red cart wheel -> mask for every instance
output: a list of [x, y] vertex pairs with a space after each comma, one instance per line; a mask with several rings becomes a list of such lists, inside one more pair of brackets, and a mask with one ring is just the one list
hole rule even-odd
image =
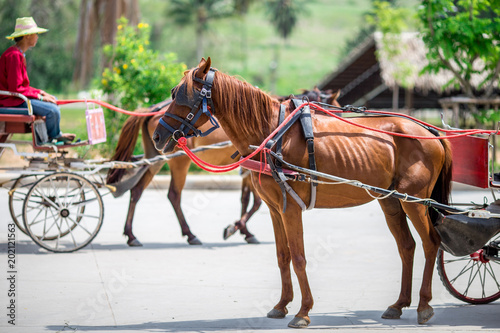
[[500, 245], [500, 235], [493, 239], [482, 249], [472, 254], [461, 257], [457, 257], [439, 248], [437, 259], [437, 267], [438, 273], [446, 289], [456, 298], [462, 301], [473, 304], [487, 304], [500, 298], [500, 259], [499, 255]]

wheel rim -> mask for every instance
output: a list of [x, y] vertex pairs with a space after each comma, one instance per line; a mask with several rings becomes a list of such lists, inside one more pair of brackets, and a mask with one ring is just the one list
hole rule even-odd
[[[456, 298], [472, 304], [485, 304], [496, 300], [500, 298], [500, 264], [497, 248], [496, 253], [491, 253], [491, 247], [485, 246], [484, 248], [470, 255], [460, 257], [456, 257], [440, 249], [438, 253], [438, 272], [443, 283], [447, 290]], [[491, 241], [498, 241], [499, 237], [497, 237]]]
[[70, 173], [55, 173], [41, 179], [31, 188], [26, 197], [23, 209], [23, 216], [26, 230], [31, 238], [42, 247], [52, 252], [71, 252], [86, 246], [97, 234], [102, 224], [103, 216], [103, 209], [102, 198], [94, 185], [83, 177]]
[[16, 225], [19, 230], [25, 234], [28, 234], [24, 226], [23, 217], [23, 207], [27, 194], [31, 188], [42, 176], [36, 175], [23, 175], [15, 180], [9, 192], [9, 209], [12, 219]]

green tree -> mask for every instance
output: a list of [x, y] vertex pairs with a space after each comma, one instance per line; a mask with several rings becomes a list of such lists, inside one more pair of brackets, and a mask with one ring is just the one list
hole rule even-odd
[[448, 84], [459, 85], [468, 97], [475, 97], [475, 91], [471, 79], [474, 74], [486, 74], [478, 87], [483, 89], [486, 98], [491, 96], [498, 84], [500, 69], [500, 2], [496, 0], [423, 0], [419, 15], [422, 25], [422, 35], [428, 49], [427, 56], [429, 63], [424, 70], [431, 73], [436, 73], [440, 70], [450, 70], [453, 74], [453, 78]]
[[393, 75], [397, 86], [391, 88], [395, 89], [399, 86], [406, 88], [413, 88], [413, 80], [410, 79], [419, 73], [416, 65], [412, 63], [407, 59], [400, 56], [403, 52], [406, 45], [401, 40], [401, 33], [406, 30], [414, 24], [415, 18], [414, 12], [408, 8], [404, 7], [400, 7], [393, 1], [377, 0], [373, 2], [373, 8], [371, 12], [365, 16], [367, 22], [377, 30], [382, 33], [382, 47], [376, 51], [378, 58], [386, 59], [392, 63], [395, 68]]
[[199, 61], [204, 55], [204, 44], [206, 32], [208, 31], [210, 21], [226, 17], [232, 15], [234, 12], [234, 7], [232, 1], [222, 0], [172, 0], [168, 11], [168, 15], [173, 16], [174, 22], [182, 26], [186, 26], [194, 24], [196, 36], [196, 61]]
[[[113, 67], [104, 69], [101, 79], [94, 85], [108, 95], [109, 103], [127, 110], [133, 110], [137, 108], [153, 105], [170, 97], [170, 91], [180, 80], [184, 72], [187, 68], [185, 64], [177, 62], [176, 55], [171, 53], [161, 55], [157, 52], [150, 49], [149, 45], [150, 27], [145, 23], [140, 23], [136, 26], [130, 26], [125, 18], [121, 18], [118, 23], [116, 39], [116, 45], [109, 44], [104, 47], [103, 52]], [[105, 109], [106, 124], [108, 136], [107, 149], [114, 149], [119, 133], [115, 130], [121, 127], [127, 116], [123, 114]]]
[[[303, 15], [305, 12], [305, 2], [301, 0], [267, 0], [266, 5], [270, 22], [274, 27], [279, 36], [284, 40], [285, 44], [296, 26], [298, 21], [298, 15]], [[274, 49], [273, 60], [270, 66], [270, 79], [271, 91], [276, 91], [276, 84], [278, 77], [278, 71], [280, 59], [280, 47], [277, 43]]]
[[298, 16], [304, 14], [304, 8], [305, 2], [301, 0], [269, 0], [265, 3], [268, 10], [269, 18], [271, 23], [275, 28], [279, 36], [286, 41], [289, 37], [293, 31], [297, 24]]

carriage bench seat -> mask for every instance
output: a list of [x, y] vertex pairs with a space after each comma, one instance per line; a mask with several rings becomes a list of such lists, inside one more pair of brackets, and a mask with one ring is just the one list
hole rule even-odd
[[26, 114], [5, 114], [0, 111], [0, 134], [28, 133], [32, 132], [31, 125], [35, 120], [36, 116], [32, 115], [28, 115], [26, 109]]

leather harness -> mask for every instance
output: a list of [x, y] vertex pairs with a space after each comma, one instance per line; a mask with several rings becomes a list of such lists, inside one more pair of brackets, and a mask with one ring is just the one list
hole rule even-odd
[[[287, 182], [288, 178], [284, 174], [281, 161], [282, 157], [282, 137], [299, 118], [302, 126], [303, 134], [305, 138], [308, 152], [309, 164], [309, 169], [316, 170], [316, 164], [314, 152], [314, 136], [312, 124], [312, 120], [309, 106], [307, 104], [298, 112], [291, 119], [266, 145], [266, 160], [270, 167], [272, 176], [279, 186], [282, 192], [283, 200], [283, 213], [286, 209], [287, 203], [286, 192], [297, 202], [303, 211], [313, 209], [316, 201], [316, 192], [317, 182], [311, 182], [311, 197], [308, 207]], [[284, 121], [286, 108], [282, 103], [280, 107], [279, 121], [278, 126]], [[295, 108], [301, 105], [304, 101], [297, 99], [292, 99]], [[271, 148], [276, 145], [276, 152], [272, 155]], [[315, 176], [311, 176], [312, 181], [318, 178]]]

